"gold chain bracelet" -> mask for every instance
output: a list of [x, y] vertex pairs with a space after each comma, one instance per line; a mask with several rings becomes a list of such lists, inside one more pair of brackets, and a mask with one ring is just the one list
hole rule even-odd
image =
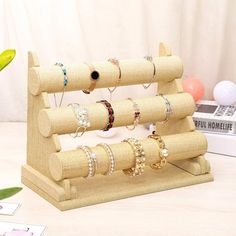
[[157, 134], [154, 132], [153, 134], [148, 136], [148, 138], [151, 138], [157, 141], [159, 145], [160, 160], [161, 158], [160, 162], [152, 164], [151, 163], [151, 168], [156, 169], [160, 169], [164, 167], [167, 163], [167, 157], [169, 156], [169, 152], [161, 136]]
[[122, 141], [125, 142], [129, 143], [133, 150], [135, 158], [135, 166], [131, 168], [123, 170], [123, 172], [127, 175], [133, 177], [131, 176], [136, 176], [141, 175], [144, 173], [145, 163], [145, 155], [144, 150], [141, 144], [138, 139], [133, 138], [129, 138]]

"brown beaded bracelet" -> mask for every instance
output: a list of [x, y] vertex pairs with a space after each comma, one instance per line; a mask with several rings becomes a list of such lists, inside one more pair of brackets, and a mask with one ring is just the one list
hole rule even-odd
[[108, 121], [106, 126], [103, 130], [103, 131], [107, 131], [111, 128], [112, 128], [114, 120], [114, 111], [110, 103], [106, 100], [101, 100], [96, 103], [102, 103], [106, 108], [108, 112]]

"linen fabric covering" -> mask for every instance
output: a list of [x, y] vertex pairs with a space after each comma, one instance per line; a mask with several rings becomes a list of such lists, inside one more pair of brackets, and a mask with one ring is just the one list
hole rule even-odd
[[[59, 60], [65, 64], [83, 61], [90, 61], [106, 60], [111, 57], [122, 59], [142, 57], [146, 55], [158, 56], [158, 45], [160, 41], [166, 42], [172, 50], [173, 54], [180, 56], [184, 64], [184, 78], [189, 75], [193, 75], [202, 80], [206, 89], [205, 98], [212, 99], [212, 91], [215, 84], [221, 80], [232, 80], [236, 83], [236, 68], [235, 64], [236, 58], [236, 1], [232, 0], [225, 1], [221, 0], [167, 0], [163, 1], [159, 0], [74, 0], [67, 1], [59, 0], [0, 0], [0, 51], [9, 48], [15, 48], [17, 53], [15, 60], [0, 73], [0, 121], [25, 121], [27, 106], [27, 51], [32, 50], [38, 53], [41, 65], [52, 65]], [[113, 100], [131, 97], [142, 97], [154, 95], [156, 91], [156, 85], [152, 85], [147, 91], [140, 85], [134, 86], [117, 88], [113, 96]], [[64, 95], [64, 105], [72, 101], [82, 103], [88, 103], [105, 98], [110, 98], [107, 89], [100, 89], [93, 92], [88, 96], [79, 91]]]

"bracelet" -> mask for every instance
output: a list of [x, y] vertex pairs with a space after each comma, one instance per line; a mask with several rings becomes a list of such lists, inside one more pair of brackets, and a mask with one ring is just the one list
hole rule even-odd
[[161, 123], [164, 123], [168, 121], [170, 116], [173, 112], [172, 107], [169, 101], [166, 96], [165, 96], [161, 94], [159, 95], [164, 99], [166, 108], [166, 115], [165, 120]]
[[[63, 89], [59, 105], [59, 108], [62, 104], [63, 98], [64, 97], [65, 87], [67, 86], [68, 82], [67, 70], [66, 69], [63, 64], [63, 63], [58, 62], [54, 64], [56, 65], [54, 66], [59, 66], [61, 69], [63, 73], [64, 78], [63, 85]], [[54, 94], [54, 98], [55, 106], [58, 107], [56, 96], [55, 92]]]
[[106, 100], [101, 100], [96, 103], [100, 103], [104, 105], [108, 112], [108, 119], [106, 127], [102, 130], [104, 131], [108, 131], [111, 127], [112, 128], [114, 121], [115, 117], [114, 119], [114, 111], [110, 103]]
[[144, 58], [151, 63], [152, 63], [153, 67], [153, 74], [149, 84], [147, 85], [143, 84], [142, 87], [143, 85], [144, 89], [148, 89], [152, 83], [156, 74], [156, 67], [153, 61], [153, 58], [150, 56], [145, 56]]
[[110, 93], [110, 94], [114, 92], [117, 87], [117, 85], [118, 87], [121, 81], [121, 69], [119, 63], [119, 61], [115, 58], [110, 58], [107, 60], [113, 64], [113, 65], [117, 66], [118, 70], [119, 70], [119, 74], [117, 82], [117, 84], [113, 89], [109, 88], [108, 89]]
[[133, 126], [126, 126], [126, 128], [130, 130], [134, 130], [135, 128], [139, 123], [141, 117], [139, 116], [141, 115], [140, 110], [137, 103], [130, 98], [127, 99], [130, 100], [132, 102], [134, 111], [134, 119]]
[[97, 169], [97, 165], [96, 154], [93, 152], [91, 150], [88, 146], [78, 146], [79, 149], [83, 150], [87, 157], [88, 161], [88, 173], [86, 177], [85, 178], [93, 177], [95, 174]]
[[106, 152], [109, 158], [109, 168], [107, 172], [106, 171], [104, 175], [112, 175], [113, 171], [114, 173], [115, 165], [115, 160], [114, 155], [109, 145], [105, 143], [101, 143], [96, 146], [98, 146], [103, 147]]
[[137, 139], [133, 138], [130, 138], [123, 140], [123, 142], [127, 142], [132, 148], [134, 153], [135, 159], [135, 166], [131, 168], [122, 171], [127, 175], [130, 176], [136, 176], [141, 175], [144, 173], [145, 163], [145, 155], [144, 150], [141, 144]]
[[96, 83], [100, 76], [98, 70], [97, 72], [92, 64], [84, 63], [87, 65], [88, 65], [89, 68], [91, 73], [90, 72], [90, 76], [91, 82], [89, 88], [85, 90], [83, 90], [84, 93], [89, 94], [90, 94], [90, 92], [94, 90], [96, 86]]
[[163, 140], [160, 135], [159, 135], [154, 132], [153, 133], [153, 134], [148, 136], [148, 138], [149, 138], [153, 139], [158, 142], [159, 147], [160, 159], [161, 159], [160, 162], [156, 163], [151, 165], [151, 168], [156, 169], [160, 169], [164, 167], [167, 163], [167, 157], [169, 156], [169, 152]]
[[[76, 117], [78, 126], [74, 135], [71, 135], [73, 138], [80, 137], [83, 135], [86, 130], [86, 129], [90, 127], [90, 123], [88, 114], [88, 110], [86, 108], [82, 108], [78, 103], [74, 103], [72, 104], [68, 104], [68, 106], [71, 106]], [[81, 133], [79, 136], [79, 132], [81, 128], [82, 129]]]

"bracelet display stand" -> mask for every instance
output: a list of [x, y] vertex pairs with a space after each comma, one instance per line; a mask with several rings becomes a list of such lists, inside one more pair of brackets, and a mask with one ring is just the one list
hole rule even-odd
[[[159, 191], [206, 182], [213, 180], [208, 161], [203, 157], [207, 150], [207, 142], [205, 136], [196, 130], [191, 116], [195, 110], [195, 105], [191, 96], [183, 92], [181, 79], [183, 71], [182, 63], [179, 57], [171, 55], [170, 51], [164, 44], [160, 44], [159, 51], [159, 57], [154, 58], [153, 62], [158, 70], [152, 82], [158, 83], [158, 94], [164, 94], [171, 104], [173, 111], [168, 121], [164, 123], [166, 107], [165, 101], [159, 96], [134, 100], [139, 106], [141, 115], [140, 124], [150, 122], [156, 122], [157, 131], [162, 137], [169, 151], [168, 164], [160, 170], [151, 169], [149, 165], [157, 163], [160, 159], [158, 142], [149, 138], [140, 140], [146, 155], [146, 165], [144, 174], [136, 177], [125, 176], [122, 170], [133, 167], [135, 160], [132, 150], [128, 144], [124, 142], [112, 144], [110, 146], [116, 160], [115, 173], [110, 176], [100, 175], [106, 172], [109, 166], [109, 160], [105, 150], [99, 146], [91, 147], [92, 151], [96, 153], [98, 166], [95, 176], [89, 179], [84, 178], [88, 172], [88, 161], [84, 152], [80, 149], [68, 151], [62, 151], [58, 135], [74, 133], [77, 128], [77, 121], [72, 109], [68, 107], [51, 108], [48, 96], [49, 93], [63, 92], [63, 75], [57, 66], [41, 67], [36, 54], [29, 52], [28, 100], [27, 149], [27, 164], [22, 167], [22, 182], [27, 186], [61, 210], [65, 210], [129, 197]], [[148, 83], [153, 75], [153, 65], [145, 59], [119, 60], [122, 77], [119, 86]], [[90, 81], [90, 71], [84, 63], [67, 66], [68, 83], [65, 92], [85, 89], [89, 87]], [[119, 72], [114, 65], [106, 61], [93, 64], [101, 78], [97, 81], [96, 88], [115, 87]], [[111, 102], [115, 116], [114, 127], [133, 125], [133, 105], [127, 100]], [[106, 125], [107, 113], [102, 104], [97, 103], [83, 106], [88, 110], [91, 127], [87, 130], [95, 130], [102, 129]]]

